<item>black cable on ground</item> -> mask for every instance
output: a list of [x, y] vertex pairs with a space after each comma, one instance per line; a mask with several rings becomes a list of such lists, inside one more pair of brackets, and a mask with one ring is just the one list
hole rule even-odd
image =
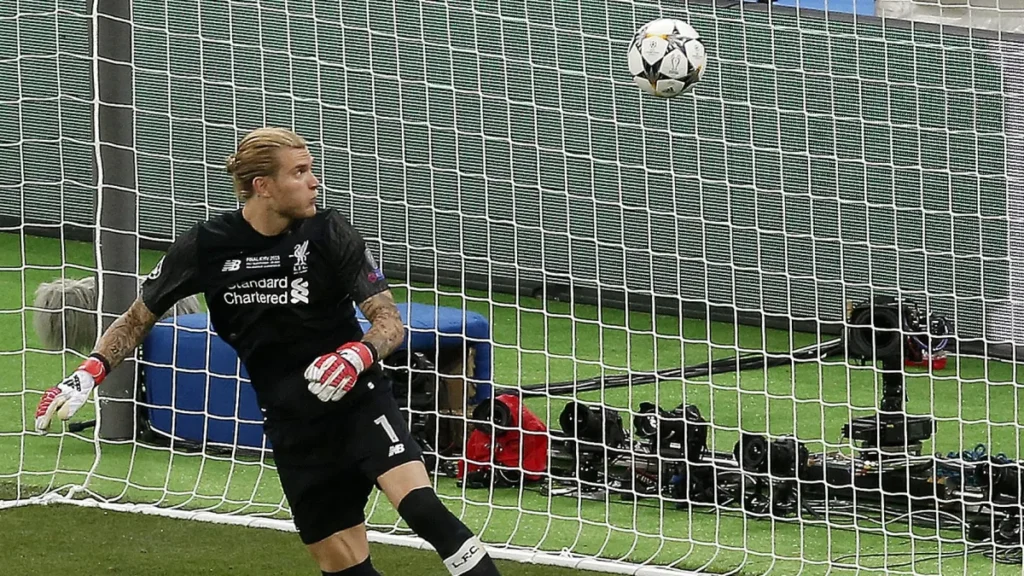
[[571, 381], [530, 384], [517, 388], [494, 385], [494, 395], [509, 394], [528, 396], [541, 396], [571, 395], [581, 392], [602, 390], [611, 388], [651, 384], [660, 382], [704, 377], [710, 375], [745, 371], [789, 365], [799, 362], [823, 358], [843, 350], [843, 339], [837, 338], [832, 340], [815, 344], [789, 352], [782, 353], [758, 352], [724, 358], [682, 368], [675, 368], [646, 373], [632, 373], [603, 376]]

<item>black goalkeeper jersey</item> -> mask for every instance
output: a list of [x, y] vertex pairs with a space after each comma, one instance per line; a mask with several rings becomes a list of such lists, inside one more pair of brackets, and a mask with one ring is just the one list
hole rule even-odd
[[[218, 335], [236, 350], [247, 370], [267, 422], [308, 421], [337, 413], [369, 391], [364, 381], [375, 381], [380, 374], [379, 366], [368, 370], [354, 389], [339, 402], [322, 402], [309, 392], [301, 373], [315, 358], [347, 342], [361, 340], [363, 332], [356, 318], [354, 304], [389, 288], [359, 232], [335, 210], [320, 211], [313, 217], [295, 222], [287, 231], [269, 238], [255, 231], [237, 210], [197, 224], [173, 242], [166, 254], [142, 285], [142, 301], [158, 317], [183, 297], [201, 292], [205, 297], [211, 323]], [[377, 393], [391, 393], [385, 378], [371, 389]]]

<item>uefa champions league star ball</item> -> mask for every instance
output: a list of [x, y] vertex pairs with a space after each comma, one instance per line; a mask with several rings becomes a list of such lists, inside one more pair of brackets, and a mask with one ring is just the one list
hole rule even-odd
[[629, 67], [635, 83], [645, 92], [660, 98], [673, 98], [690, 90], [702, 77], [706, 64], [706, 52], [700, 36], [694, 28], [682, 20], [665, 18], [651, 21], [641, 27], [635, 35], [630, 45], [628, 56]]

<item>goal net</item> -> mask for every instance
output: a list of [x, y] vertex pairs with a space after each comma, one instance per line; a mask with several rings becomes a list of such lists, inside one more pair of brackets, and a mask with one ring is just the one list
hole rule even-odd
[[1017, 0], [878, 0], [875, 5], [877, 15], [889, 18], [896, 18], [928, 23], [1004, 32], [1021, 33], [1024, 29], [1024, 2]]
[[[130, 276], [149, 274], [170, 240], [198, 220], [238, 207], [222, 163], [244, 133], [263, 124], [291, 127], [309, 140], [325, 205], [353, 220], [388, 276], [413, 335], [432, 343], [390, 360], [404, 408], [428, 452], [428, 463], [441, 499], [501, 557], [626, 573], [856, 573], [963, 574], [1020, 572], [1021, 421], [1015, 351], [1024, 341], [1024, 179], [1022, 38], [1006, 33], [744, 3], [528, 0], [524, 2], [194, 1], [134, 3], [130, 17], [130, 145], [108, 147], [128, 154], [134, 168]], [[133, 430], [127, 438], [102, 438], [93, 423], [99, 401], [46, 437], [32, 431], [38, 395], [73, 369], [96, 334], [96, 277], [119, 259], [94, 240], [111, 227], [98, 219], [97, 186], [114, 169], [99, 147], [95, 3], [71, 0], [23, 0], [0, 4], [0, 290], [0, 507], [49, 502], [72, 502], [290, 530], [292, 526], [244, 369], [208, 326], [202, 300], [186, 302], [156, 327], [131, 366]], [[693, 92], [665, 102], [641, 95], [628, 76], [625, 51], [636, 28], [661, 15], [687, 20], [703, 35], [710, 67]], [[460, 476], [470, 441], [516, 394], [536, 422], [520, 412], [492, 429], [521, 435], [510, 464], [491, 455]], [[366, 512], [373, 539], [422, 546], [377, 492]], [[39, 300], [59, 281], [61, 298]]]

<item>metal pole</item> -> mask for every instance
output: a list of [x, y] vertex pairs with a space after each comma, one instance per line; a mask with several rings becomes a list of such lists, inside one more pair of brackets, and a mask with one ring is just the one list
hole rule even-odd
[[[99, 230], [96, 235], [102, 267], [99, 273], [99, 282], [102, 287], [101, 315], [104, 330], [133, 303], [138, 293], [137, 222], [138, 200], [135, 184], [135, 164], [134, 141], [131, 0], [94, 0], [96, 4], [95, 34], [97, 66], [99, 144], [102, 181], [98, 183]], [[136, 429], [135, 415], [136, 365], [129, 357], [97, 389], [100, 399], [99, 438], [110, 440], [132, 439]]]

